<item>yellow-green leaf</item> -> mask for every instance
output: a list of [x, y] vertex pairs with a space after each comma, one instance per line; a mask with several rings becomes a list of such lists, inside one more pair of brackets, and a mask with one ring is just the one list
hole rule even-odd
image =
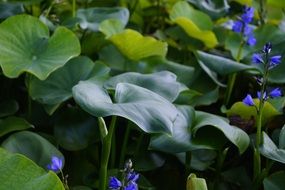
[[109, 40], [118, 48], [121, 53], [130, 59], [135, 61], [144, 58], [151, 56], [160, 56], [165, 57], [167, 52], [167, 43], [159, 41], [152, 37], [146, 37], [142, 36], [139, 32], [129, 29], [125, 29], [122, 33], [116, 34], [110, 37]]
[[187, 181], [187, 190], [207, 190], [207, 186], [206, 182], [204, 178], [197, 178], [195, 174], [193, 173], [192, 173], [188, 176]]

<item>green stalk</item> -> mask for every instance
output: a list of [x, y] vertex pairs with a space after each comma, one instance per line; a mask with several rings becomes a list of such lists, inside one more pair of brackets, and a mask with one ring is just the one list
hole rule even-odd
[[[229, 78], [226, 91], [225, 95], [225, 99], [224, 104], [227, 106], [229, 104], [230, 98], [232, 94], [233, 89], [235, 82], [237, 74], [235, 73], [234, 73], [230, 75]], [[240, 62], [241, 57], [244, 44], [245, 44], [245, 43], [244, 39], [240, 44], [237, 55], [236, 61], [239, 62]]]
[[129, 122], [126, 128], [126, 130], [124, 136], [123, 142], [121, 150], [120, 158], [119, 162], [119, 166], [122, 167], [124, 166], [126, 151], [128, 141], [130, 132], [130, 122]]
[[185, 169], [186, 175], [184, 176], [188, 176], [191, 172], [191, 157], [192, 159], [191, 151], [187, 151], [185, 154], [185, 164], [186, 168]]
[[75, 17], [76, 15], [76, 0], [72, 0], [72, 17]]
[[117, 117], [116, 116], [112, 116], [112, 118], [108, 133], [106, 137], [102, 139], [102, 147], [101, 164], [99, 176], [100, 179], [99, 184], [99, 190], [106, 190], [107, 188], [107, 178], [108, 164], [111, 150], [112, 140], [113, 134], [115, 130], [115, 126]]
[[261, 25], [264, 25], [265, 23], [265, 21], [266, 13], [264, 8], [265, 2], [266, 4], [265, 0], [259, 0], [259, 9], [258, 13], [260, 18]]
[[262, 143], [262, 115], [264, 107], [265, 102], [264, 97], [263, 99], [265, 93], [267, 82], [269, 67], [268, 55], [266, 53], [264, 68], [263, 80], [264, 80], [262, 84], [261, 89], [259, 104], [257, 111], [257, 126], [256, 139], [254, 153], [254, 177], [256, 185], [256, 187], [257, 189], [260, 185], [262, 178], [260, 177], [261, 173], [261, 158], [259, 148]]

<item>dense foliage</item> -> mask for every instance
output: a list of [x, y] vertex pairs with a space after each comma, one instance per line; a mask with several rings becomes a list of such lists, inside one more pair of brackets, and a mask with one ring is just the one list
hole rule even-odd
[[283, 95], [285, 79], [285, 22], [284, 15], [285, 1], [273, 0], [45, 0], [9, 0], [0, 2], [0, 85], [0, 190], [42, 190], [86, 190], [99, 189], [126, 190], [149, 189], [226, 190], [251, 189], [277, 190], [285, 187], [285, 133], [283, 108], [285, 104]]

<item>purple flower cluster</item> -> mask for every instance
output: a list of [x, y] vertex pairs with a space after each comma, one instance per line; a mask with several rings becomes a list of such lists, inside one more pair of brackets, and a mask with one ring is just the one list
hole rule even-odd
[[137, 180], [139, 179], [139, 174], [136, 173], [132, 168], [132, 164], [131, 160], [128, 160], [123, 171], [124, 173], [124, 178], [121, 182], [118, 178], [112, 176], [109, 180], [109, 189], [112, 190], [138, 190]]
[[[269, 56], [269, 55], [271, 51], [272, 47], [271, 43], [266, 43], [263, 48], [262, 53], [263, 54], [253, 54], [252, 59], [253, 63], [258, 64], [263, 64], [265, 72], [266, 73], [273, 68], [281, 63], [281, 55]], [[258, 99], [261, 101], [265, 101], [269, 98], [274, 98], [282, 96], [282, 93], [280, 88], [275, 88], [269, 91], [268, 91], [264, 88], [263, 87], [263, 92], [258, 91], [257, 94]], [[255, 104], [251, 95], [250, 94], [246, 94], [248, 95], [243, 99], [243, 103], [248, 106], [255, 106]], [[262, 83], [266, 83], [267, 80], [263, 78], [257, 78], [257, 80], [258, 84], [265, 87], [267, 85]], [[267, 75], [267, 74], [264, 74], [266, 79]]]
[[245, 39], [247, 44], [250, 46], [252, 46], [256, 44], [256, 40], [253, 34], [253, 28], [249, 26], [249, 23], [253, 20], [254, 12], [254, 8], [252, 7], [245, 7], [244, 10], [243, 14], [237, 19], [239, 20], [234, 21], [233, 25], [232, 30], [237, 33], [241, 33]]

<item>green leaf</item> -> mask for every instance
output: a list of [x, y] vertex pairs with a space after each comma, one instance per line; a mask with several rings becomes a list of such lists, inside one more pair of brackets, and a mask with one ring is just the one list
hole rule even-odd
[[56, 190], [64, 190], [63, 185], [60, 180], [54, 172], [49, 171], [48, 173], [38, 166], [33, 162], [29, 159], [22, 155], [18, 154], [12, 154], [5, 150], [0, 147], [0, 174], [1, 172], [0, 179], [1, 183], [0, 184], [0, 189], [27, 190], [35, 189], [40, 190], [45, 190], [49, 189]]
[[131, 60], [135, 60], [135, 61], [151, 56], [160, 56], [165, 57], [167, 52], [167, 43], [159, 41], [158, 41], [152, 37], [146, 37], [142, 36], [139, 32], [129, 29], [125, 29], [122, 33], [116, 34], [110, 37], [109, 40], [118, 48], [120, 52]]
[[54, 135], [56, 139], [60, 146], [67, 150], [72, 151], [77, 151], [86, 148], [90, 144], [95, 142], [97, 136], [98, 140], [99, 132], [97, 123], [97, 119], [96, 119], [80, 109], [76, 108], [68, 108], [63, 111], [65, 112], [60, 113], [54, 127]]
[[72, 87], [76, 85], [79, 81], [83, 80], [87, 80], [91, 78], [99, 83], [104, 81], [107, 77], [110, 69], [106, 66], [100, 62], [94, 62], [87, 57], [80, 56], [75, 58], [71, 60], [63, 67], [52, 73], [46, 80], [42, 81], [35, 77], [31, 77], [28, 87], [29, 87], [29, 93], [32, 98], [37, 101], [43, 104], [58, 106], [58, 105], [72, 97]]
[[49, 32], [47, 27], [40, 21], [36, 18], [28, 15], [17, 15], [9, 18], [0, 24], [0, 62], [4, 75], [10, 78], [17, 78], [21, 73], [26, 72], [30, 73], [42, 80], [46, 79], [52, 72], [65, 64], [71, 58], [80, 54], [80, 46], [79, 41], [75, 34], [63, 27], [58, 27], [50, 38], [49, 36]]
[[197, 52], [198, 58], [201, 62], [199, 62], [199, 63], [204, 65], [212, 71], [213, 71], [221, 75], [227, 75], [238, 72], [246, 70], [256, 69], [255, 67], [247, 65], [225, 58], [224, 57], [206, 53], [199, 51]]
[[61, 152], [60, 152], [48, 141], [46, 139], [35, 133], [27, 131], [23, 131], [11, 135], [2, 143], [2, 147], [3, 147], [9, 151], [14, 153], [18, 153], [22, 154], [26, 156], [32, 160], [40, 166], [44, 168], [48, 167], [47, 166], [51, 161], [52, 156], [56, 156], [60, 158], [65, 159], [64, 158]]
[[0, 113], [0, 117], [4, 117], [15, 114], [18, 111], [19, 107], [18, 103], [14, 100], [10, 99], [9, 100], [5, 100], [1, 102], [0, 103], [0, 109], [1, 107]]
[[285, 149], [285, 126], [283, 126], [280, 132], [279, 137], [279, 148], [284, 149]]
[[284, 1], [276, 0], [268, 0], [266, 1], [267, 5], [273, 6], [279, 8], [285, 8], [285, 2]]
[[185, 189], [190, 190], [208, 190], [206, 182], [206, 180], [202, 178], [197, 178], [195, 174], [193, 173], [192, 173], [188, 176], [187, 181], [187, 188]]
[[208, 0], [208, 3], [204, 1], [188, 0], [188, 2], [192, 2], [191, 3], [196, 5], [201, 10], [211, 16], [211, 17], [218, 18], [228, 13], [228, 9], [230, 8], [228, 3], [227, 0]]
[[123, 32], [124, 28], [124, 26], [119, 20], [113, 19], [109, 19], [104, 21], [99, 25], [99, 31], [103, 33], [104, 35], [105, 33], [106, 38], [108, 38], [115, 34], [117, 34]]
[[128, 119], [132, 121], [145, 132], [152, 133], [162, 132], [167, 133], [171, 133], [173, 125], [178, 113], [175, 107], [168, 101], [159, 95], [149, 90], [132, 84], [124, 83], [120, 83], [116, 85], [115, 95], [114, 99], [116, 103], [113, 103], [110, 97], [105, 89], [96, 84], [89, 81], [84, 81], [86, 82], [81, 82], [73, 88], [73, 96], [75, 100], [84, 110], [97, 117], [104, 117], [112, 115], [120, 116]]
[[204, 112], [198, 111], [196, 111], [195, 123], [192, 128], [193, 135], [194, 135], [198, 132], [197, 131], [206, 126], [211, 126], [217, 129], [223, 133], [229, 141], [231, 141], [239, 150], [240, 154], [242, 154], [247, 148], [249, 144], [249, 136], [242, 130], [234, 126], [229, 125], [225, 118], [220, 117], [215, 115]]
[[189, 106], [181, 106], [177, 107], [179, 111], [178, 115], [174, 123], [172, 135], [164, 134], [159, 134], [152, 136], [149, 148], [169, 153], [175, 153], [186, 152], [191, 150], [202, 149], [211, 149], [216, 148], [210, 144], [197, 143], [193, 142], [193, 138], [191, 134], [191, 130], [190, 129], [192, 124], [195, 117], [194, 109]]
[[259, 149], [261, 154], [267, 158], [271, 159], [272, 160], [276, 160], [274, 161], [280, 162], [284, 164], [285, 164], [285, 150], [283, 149], [279, 149], [265, 132], [263, 132], [263, 143], [260, 147]]
[[[227, 115], [228, 117], [233, 116], [240, 116], [242, 119], [247, 120], [254, 118], [256, 122], [257, 116], [256, 108], [253, 106], [248, 106], [246, 105], [242, 102], [237, 102], [232, 105], [232, 107], [227, 111]], [[265, 124], [269, 121], [275, 116], [282, 114], [276, 110], [269, 102], [265, 102], [263, 111], [262, 112], [262, 123]], [[257, 106], [259, 105], [259, 101], [258, 99], [254, 99], [255, 105]]]
[[202, 12], [196, 10], [191, 7], [187, 2], [183, 1], [178, 1], [173, 7], [170, 13], [170, 17], [172, 21], [173, 21], [177, 24], [190, 36], [203, 42], [207, 47], [211, 48], [217, 45], [218, 43], [217, 39], [214, 33], [211, 31], [213, 27], [213, 23], [208, 15]]
[[3, 119], [0, 120], [0, 137], [11, 132], [15, 131], [24, 130], [29, 128], [33, 128], [33, 126], [24, 119], [19, 117], [12, 117], [14, 116]]
[[285, 181], [284, 180], [285, 176], [285, 172], [283, 171], [279, 171], [281, 172], [276, 172], [265, 178], [263, 182], [264, 188], [264, 190], [280, 190], [284, 189], [285, 185]]
[[143, 74], [132, 72], [126, 73], [110, 78], [104, 85], [105, 88], [114, 90], [115, 89], [117, 84], [120, 83], [127, 83], [134, 84], [141, 87], [148, 89], [156, 93], [165, 98], [171, 102], [175, 100], [179, 94], [182, 84], [176, 81], [177, 76], [170, 72], [166, 71], [162, 71], [160, 72], [149, 74]]
[[108, 19], [115, 19], [121, 22], [121, 24], [125, 27], [128, 22], [129, 17], [129, 13], [128, 9], [121, 7], [94, 7], [95, 8], [82, 9], [78, 9], [77, 13], [77, 17], [80, 19], [79, 23], [81, 28], [84, 29], [88, 29], [92, 31], [99, 31], [99, 24]]

